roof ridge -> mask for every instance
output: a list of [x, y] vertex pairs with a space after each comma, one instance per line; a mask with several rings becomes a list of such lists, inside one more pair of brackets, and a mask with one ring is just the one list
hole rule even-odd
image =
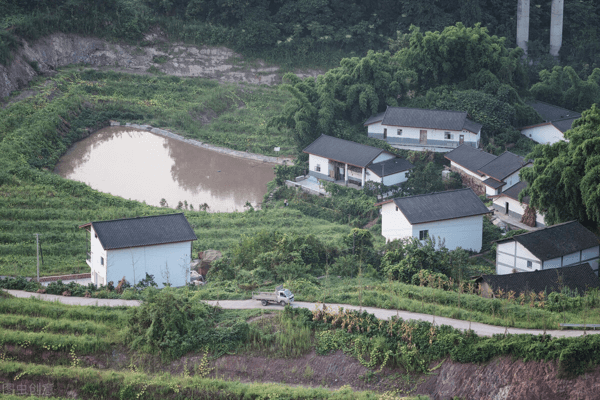
[[460, 189], [456, 189], [443, 191], [429, 193], [417, 195], [400, 197], [393, 198], [392, 200], [401, 199], [413, 198], [418, 197], [428, 196], [436, 194], [446, 193], [464, 191], [469, 190], [473, 191], [472, 190], [471, 188], [464, 188]]
[[[380, 150], [380, 152], [378, 155], [387, 150], [377, 147], [361, 143], [350, 140], [340, 138], [333, 136], [322, 134], [320, 135], [323, 136], [324, 136], [339, 140], [345, 141], [353, 144], [374, 149]], [[390, 152], [390, 154], [394, 154], [392, 153]]]
[[92, 221], [91, 223], [113, 222], [140, 219], [151, 218], [155, 217], [168, 216], [180, 215], [184, 215], [184, 212], [179, 212], [181, 213], [163, 214], [153, 215], [124, 218], [109, 220]]
[[418, 110], [425, 111], [449, 112], [465, 114], [465, 117], [468, 117], [468, 112], [464, 111], [449, 110], [431, 109], [422, 108], [414, 107], [410, 107], [390, 106], [388, 104], [386, 111], [391, 108], [394, 109]]
[[573, 223], [579, 223], [579, 221], [577, 220], [573, 220], [569, 221], [553, 225], [544, 227], [544, 228], [533, 231], [522, 233], [506, 239], [510, 239], [527, 235], [541, 232], [557, 227], [567, 225]]
[[543, 104], [568, 111], [580, 114], [581, 115], [578, 111], [567, 109], [563, 107], [552, 104], [544, 101], [538, 100], [536, 99], [535, 101], [530, 103], [525, 103], [528, 104], [530, 106], [532, 106], [532, 104], [540, 103]]

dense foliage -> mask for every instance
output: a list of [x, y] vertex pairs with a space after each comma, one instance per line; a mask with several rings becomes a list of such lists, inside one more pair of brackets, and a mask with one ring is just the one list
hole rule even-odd
[[568, 143], [563, 141], [550, 145], [537, 145], [529, 157], [535, 160], [533, 168], [524, 168], [521, 173], [521, 179], [529, 182], [528, 188], [522, 192], [520, 196], [530, 196], [530, 206], [543, 212], [547, 224], [554, 224], [576, 219], [591, 226], [600, 227], [600, 111], [595, 104], [590, 110], [584, 112], [582, 118], [574, 122], [573, 129], [565, 133]]

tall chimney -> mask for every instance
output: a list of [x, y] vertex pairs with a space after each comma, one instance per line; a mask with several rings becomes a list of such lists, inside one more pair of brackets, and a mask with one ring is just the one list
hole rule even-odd
[[551, 15], [550, 40], [550, 54], [555, 57], [558, 57], [562, 42], [563, 20], [564, 0], [552, 0]]
[[529, 30], [530, 8], [530, 0], [518, 0], [517, 13], [517, 34], [516, 41], [518, 46], [524, 50], [525, 54], [527, 54], [527, 43], [529, 39]]

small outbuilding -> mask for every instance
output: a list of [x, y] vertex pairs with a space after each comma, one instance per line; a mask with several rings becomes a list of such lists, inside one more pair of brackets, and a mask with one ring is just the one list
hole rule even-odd
[[588, 263], [597, 276], [600, 256], [600, 242], [594, 233], [588, 230], [577, 221], [571, 221], [559, 224], [497, 241], [496, 264], [496, 274], [501, 275], [510, 274], [516, 272], [527, 272], [538, 270], [556, 269], [583, 263]]
[[[494, 210], [500, 213], [514, 218], [528, 225], [535, 227], [544, 227], [544, 215], [540, 212], [529, 209], [529, 197], [525, 196], [522, 201], [519, 201], [519, 195], [527, 186], [527, 182], [521, 181], [519, 183], [502, 192], [498, 195], [493, 197], [493, 206]], [[527, 214], [528, 210], [532, 213], [530, 221], [526, 221], [523, 217]]]
[[481, 295], [487, 298], [494, 297], [498, 290], [502, 290], [505, 294], [512, 290], [518, 296], [522, 293], [526, 294], [532, 292], [538, 293], [543, 292], [547, 293], [556, 292], [560, 292], [565, 288], [582, 295], [589, 290], [600, 287], [600, 281], [588, 263], [585, 263], [553, 270], [538, 270], [530, 272], [517, 273], [502, 275], [483, 275], [474, 280], [481, 285]]
[[114, 285], [124, 277], [129, 283], [134, 284], [145, 278], [146, 273], [153, 275], [158, 286], [162, 287], [164, 283], [168, 283], [172, 286], [183, 286], [189, 281], [192, 244], [197, 238], [192, 228], [183, 213], [93, 222], [82, 225], [90, 234], [90, 250], [86, 262], [91, 267], [91, 282], [98, 286], [112, 281]]
[[523, 127], [520, 129], [522, 134], [538, 143], [545, 144], [552, 144], [565, 139], [563, 134], [571, 128], [574, 121], [581, 117], [580, 113], [539, 101], [529, 105], [541, 116], [544, 122], [537, 124]]
[[444, 242], [446, 249], [453, 250], [459, 247], [477, 252], [481, 251], [483, 230], [483, 215], [491, 213], [471, 188], [441, 192], [414, 196], [397, 198], [375, 204], [382, 207], [382, 234], [388, 242], [397, 239], [413, 237], [423, 241], [430, 237]]

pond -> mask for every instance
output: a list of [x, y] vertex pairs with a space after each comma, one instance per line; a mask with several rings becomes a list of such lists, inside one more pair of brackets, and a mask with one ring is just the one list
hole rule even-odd
[[274, 178], [274, 165], [235, 157], [205, 149], [174, 139], [159, 136], [147, 131], [117, 126], [105, 128], [74, 144], [59, 161], [54, 172], [65, 178], [84, 182], [94, 189], [128, 199], [143, 201], [151, 205], [159, 206], [163, 198], [170, 207], [176, 207], [178, 203], [186, 201], [197, 211], [202, 204], [207, 204], [209, 212], [222, 212], [243, 211], [245, 203], [249, 202], [255, 207], [261, 202], [267, 190], [267, 183]]

